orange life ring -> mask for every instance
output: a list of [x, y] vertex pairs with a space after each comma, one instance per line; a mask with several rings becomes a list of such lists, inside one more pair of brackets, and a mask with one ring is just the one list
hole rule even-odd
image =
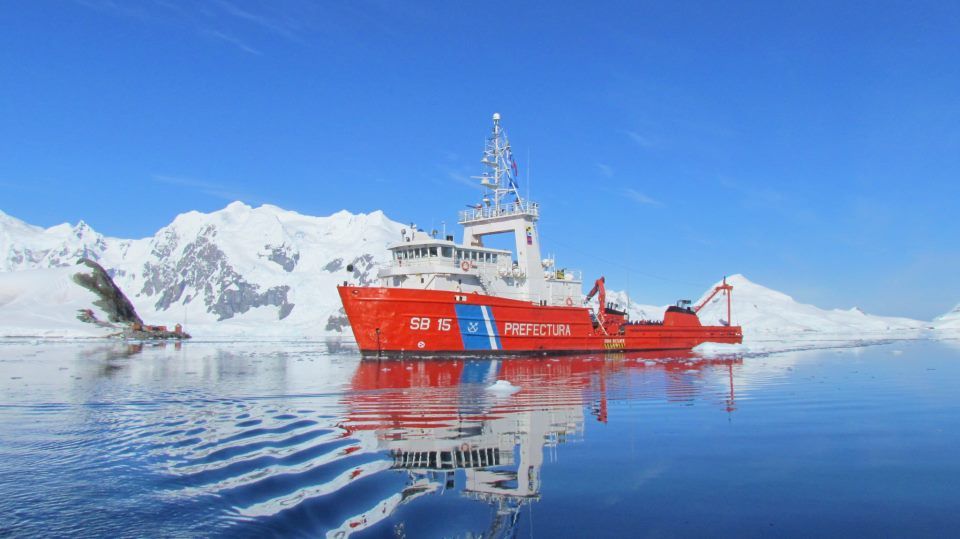
[[464, 271], [468, 271], [470, 268], [470, 264], [469, 262], [465, 260], [466, 261], [462, 261], [461, 265], [461, 269]]
[[462, 445], [461, 443], [460, 450], [463, 452], [468, 452], [470, 449], [469, 445], [465, 443], [463, 443]]
[[573, 302], [572, 298], [568, 297], [569, 298], [566, 298], [565, 302], [567, 306], [573, 306]]

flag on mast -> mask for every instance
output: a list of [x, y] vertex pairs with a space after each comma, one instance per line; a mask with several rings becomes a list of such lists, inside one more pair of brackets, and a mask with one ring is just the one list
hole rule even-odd
[[511, 187], [515, 190], [518, 190], [518, 185], [516, 180], [518, 176], [518, 167], [512, 155], [512, 152], [509, 153], [510, 168], [511, 174], [509, 174], [509, 179]]

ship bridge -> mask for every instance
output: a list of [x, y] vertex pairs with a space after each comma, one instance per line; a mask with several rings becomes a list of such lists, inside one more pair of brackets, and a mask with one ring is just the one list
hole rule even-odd
[[[473, 292], [532, 302], [541, 305], [579, 305], [582, 295], [582, 282], [579, 273], [556, 267], [552, 259], [542, 259], [538, 234], [539, 204], [526, 200], [518, 190], [518, 171], [506, 133], [500, 125], [500, 114], [493, 114], [493, 133], [488, 137], [481, 164], [486, 167], [482, 175], [473, 177], [487, 190], [480, 203], [459, 212], [458, 223], [463, 226], [463, 239], [460, 245], [453, 244], [453, 235], [441, 240], [412, 225], [409, 233], [404, 229], [400, 243], [389, 246], [394, 255], [391, 265], [378, 274], [383, 286]], [[513, 234], [515, 248], [512, 252], [484, 246], [485, 236]]]

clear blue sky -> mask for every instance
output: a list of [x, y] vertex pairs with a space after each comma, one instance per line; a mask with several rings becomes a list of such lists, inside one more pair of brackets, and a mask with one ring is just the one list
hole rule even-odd
[[603, 272], [612, 288], [628, 288], [638, 300], [660, 304], [695, 295], [726, 273], [737, 273], [822, 307], [860, 306], [870, 312], [930, 319], [960, 302], [960, 227], [957, 223], [960, 170], [960, 3], [894, 2], [671, 2], [649, 3], [341, 2], [208, 0], [37, 0], [0, 6], [0, 209], [37, 225], [84, 219], [105, 235], [146, 237], [187, 209], [212, 211], [237, 198], [254, 205], [269, 203], [309, 214], [382, 209], [395, 220], [437, 226], [479, 195], [462, 180], [477, 172], [492, 112], [501, 112], [525, 178], [530, 170], [533, 198], [543, 204], [541, 234], [562, 264], [584, 269], [588, 279]]

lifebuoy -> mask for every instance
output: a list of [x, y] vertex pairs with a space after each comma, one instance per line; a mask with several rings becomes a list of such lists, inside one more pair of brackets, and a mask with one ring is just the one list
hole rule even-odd
[[468, 452], [470, 449], [469, 445], [465, 443], [463, 443], [462, 445], [461, 443], [460, 450], [463, 452]]
[[468, 271], [470, 268], [470, 263], [467, 261], [463, 261], [461, 264], [461, 269], [464, 271]]
[[573, 301], [571, 297], [567, 297], [569, 298], [566, 298], [565, 302], [567, 306], [573, 306]]

